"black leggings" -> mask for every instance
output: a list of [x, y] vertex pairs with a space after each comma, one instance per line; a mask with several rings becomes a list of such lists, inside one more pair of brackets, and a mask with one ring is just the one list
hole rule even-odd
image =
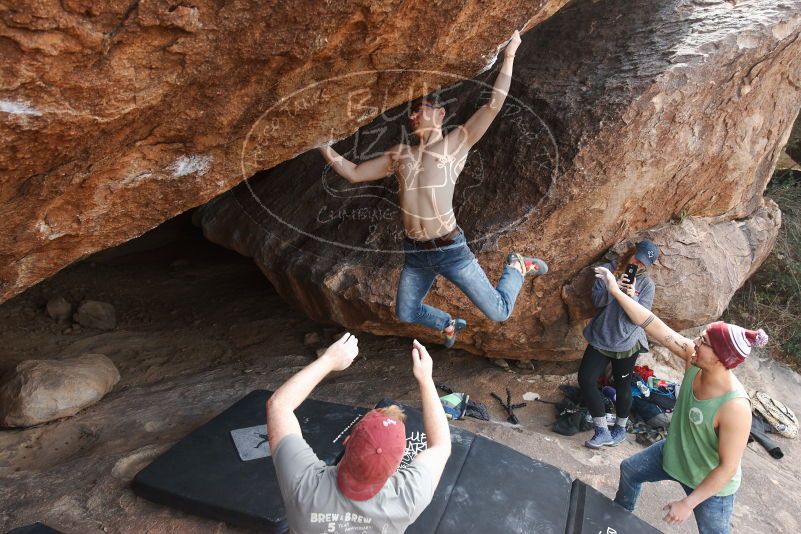
[[607, 366], [611, 361], [616, 391], [616, 400], [615, 404], [617, 416], [623, 418], [628, 417], [632, 405], [631, 385], [633, 370], [638, 354], [624, 359], [608, 358], [589, 344], [584, 353], [578, 373], [578, 379], [583, 399], [593, 417], [603, 417], [606, 413], [602, 394], [598, 389], [597, 380], [604, 372]]

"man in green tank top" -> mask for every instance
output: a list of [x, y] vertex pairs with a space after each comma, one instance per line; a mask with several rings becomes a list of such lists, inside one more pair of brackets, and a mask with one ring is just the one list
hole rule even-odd
[[753, 331], [722, 322], [711, 323], [694, 341], [679, 335], [649, 311], [621, 291], [613, 275], [606, 268], [596, 268], [596, 276], [605, 281], [609, 292], [618, 302], [632, 321], [645, 329], [646, 333], [686, 361], [687, 367], [675, 408], [668, 438], [621, 462], [619, 487], [614, 501], [633, 512], [643, 483], [674, 479], [681, 484], [687, 496], [683, 499], [669, 503], [664, 507], [666, 521], [671, 524], [681, 523], [694, 513], [700, 534], [729, 532], [735, 494], [741, 482], [741, 458], [746, 447], [751, 425], [751, 409], [747, 394], [732, 370], [749, 356], [752, 345], [763, 346], [768, 340], [763, 330]]

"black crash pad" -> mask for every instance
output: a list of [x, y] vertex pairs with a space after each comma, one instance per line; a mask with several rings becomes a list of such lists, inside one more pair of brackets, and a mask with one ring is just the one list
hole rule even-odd
[[[451, 425], [452, 450], [432, 502], [415, 522], [406, 529], [406, 534], [464, 534], [470, 532], [529, 532], [563, 534], [566, 526], [572, 480], [565, 472], [533, 459], [506, 446]], [[407, 450], [420, 442], [420, 434], [424, 432], [422, 414], [419, 410], [400, 404], [406, 414]], [[383, 399], [375, 407], [393, 404], [389, 399]]]
[[63, 534], [62, 532], [52, 528], [40, 522], [37, 522], [33, 524], [15, 528], [7, 532], [7, 534]]
[[504, 532], [548, 534], [565, 533], [570, 495], [570, 478], [568, 474], [552, 466], [533, 459], [506, 446], [478, 435], [474, 440], [452, 493], [440, 524], [436, 530], [437, 534], [462, 534], [468, 532]]
[[[431, 503], [406, 532], [412, 534], [460, 534], [480, 532], [595, 534], [609, 526], [619, 532], [659, 532], [578, 480], [572, 484], [567, 473], [486, 438], [451, 426], [452, 452]], [[231, 431], [266, 424], [266, 402], [272, 392], [256, 390], [190, 434], [136, 475], [133, 484], [134, 491], [147, 499], [198, 515], [267, 532], [284, 532], [288, 527], [271, 457], [242, 461], [231, 437]], [[344, 451], [342, 443], [353, 425], [368, 409], [307, 399], [296, 411], [304, 437], [320, 459], [333, 466]], [[422, 415], [419, 410], [401, 405], [406, 410], [407, 454], [403, 462], [411, 461], [414, 451], [423, 449], [424, 433]], [[377, 406], [393, 403], [384, 399]]]
[[[476, 436], [471, 432], [452, 426], [450, 429], [452, 446], [451, 453], [431, 502], [415, 522], [407, 528], [406, 534], [433, 534], [442, 519], [451, 494], [464, 464], [473, 441]], [[414, 456], [409, 451], [417, 452], [425, 448], [425, 435], [422, 414], [419, 410], [397, 402], [404, 410], [406, 417], [407, 454], [402, 461], [402, 465], [411, 461]], [[387, 399], [383, 399], [375, 407], [384, 407], [395, 402]]]
[[[266, 424], [266, 401], [272, 393], [264, 390], [255, 390], [216, 417], [190, 434], [138, 473], [132, 483], [135, 493], [152, 501], [170, 506], [197, 515], [269, 532], [283, 532], [287, 528], [284, 509], [272, 461], [269, 457], [246, 461], [240, 459], [230, 434], [231, 430]], [[306, 440], [320, 459], [333, 466], [343, 450], [342, 442], [352, 424], [369, 410], [367, 409], [307, 399], [295, 412], [300, 422]]]
[[595, 534], [600, 533], [635, 534], [657, 534], [662, 533], [590, 486], [579, 480], [574, 480], [571, 494], [569, 519], [566, 534]]

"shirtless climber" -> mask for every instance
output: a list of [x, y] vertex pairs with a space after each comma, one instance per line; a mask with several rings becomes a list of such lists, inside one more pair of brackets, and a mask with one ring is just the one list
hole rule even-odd
[[444, 333], [446, 347], [453, 347], [458, 333], [467, 327], [465, 319], [454, 319], [446, 312], [422, 303], [437, 276], [442, 275], [460, 288], [490, 320], [503, 321], [510, 316], [525, 276], [546, 274], [548, 267], [544, 261], [510, 252], [498, 285], [493, 287], [468, 246], [463, 232], [456, 222], [452, 203], [455, 185], [466, 161], [470, 148], [482, 137], [502, 108], [510, 87], [515, 53], [520, 43], [519, 31], [515, 31], [504, 51], [504, 61], [493, 88], [489, 102], [480, 107], [464, 124], [443, 135], [442, 126], [446, 110], [437, 96], [426, 97], [413, 107], [410, 119], [413, 132], [420, 141], [417, 145], [398, 144], [385, 151], [381, 156], [356, 164], [347, 160], [328, 146], [319, 150], [335, 171], [351, 183], [379, 180], [393, 173], [398, 177], [402, 221], [406, 235], [404, 242], [405, 261], [400, 278], [396, 302], [397, 318], [404, 322], [420, 324]]

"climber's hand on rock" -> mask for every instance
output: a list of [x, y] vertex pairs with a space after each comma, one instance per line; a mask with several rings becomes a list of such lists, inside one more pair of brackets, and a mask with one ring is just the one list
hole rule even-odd
[[510, 39], [509, 43], [506, 47], [504, 51], [504, 57], [514, 57], [515, 53], [521, 42], [519, 31], [515, 30]]

